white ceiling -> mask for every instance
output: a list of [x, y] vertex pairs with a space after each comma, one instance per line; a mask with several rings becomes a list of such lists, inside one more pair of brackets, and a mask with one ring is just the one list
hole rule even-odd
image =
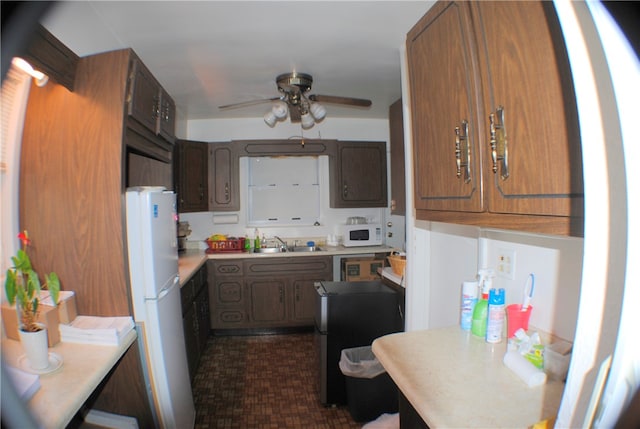
[[387, 118], [389, 105], [401, 96], [400, 51], [408, 31], [432, 5], [432, 1], [95, 1], [59, 2], [41, 22], [45, 27], [79, 56], [123, 48], [132, 47], [173, 98], [185, 119], [260, 117], [270, 108], [268, 104], [222, 111], [218, 109], [220, 105], [279, 96], [274, 78], [279, 74], [294, 71], [312, 74], [314, 81], [310, 94], [334, 95], [370, 99], [374, 103], [368, 109], [326, 105], [329, 117]]

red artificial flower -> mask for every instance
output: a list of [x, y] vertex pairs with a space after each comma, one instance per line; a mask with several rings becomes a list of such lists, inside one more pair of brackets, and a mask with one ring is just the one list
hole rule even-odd
[[28, 237], [28, 233], [25, 229], [25, 231], [18, 234], [18, 238], [21, 240], [23, 247], [24, 247], [28, 246], [31, 242], [29, 238]]

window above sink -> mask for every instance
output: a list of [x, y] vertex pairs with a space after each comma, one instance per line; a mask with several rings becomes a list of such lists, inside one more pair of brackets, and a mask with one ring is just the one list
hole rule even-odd
[[318, 219], [320, 215], [320, 201], [319, 160], [317, 156], [297, 156], [295, 157], [253, 157], [249, 159], [248, 177], [248, 225], [253, 226], [266, 226], [313, 225]]

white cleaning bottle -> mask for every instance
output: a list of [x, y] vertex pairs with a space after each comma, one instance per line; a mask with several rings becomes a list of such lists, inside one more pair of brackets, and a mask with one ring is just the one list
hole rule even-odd
[[462, 291], [460, 315], [460, 325], [463, 330], [468, 331], [471, 329], [473, 311], [477, 301], [478, 289], [478, 281], [466, 281], [462, 283]]

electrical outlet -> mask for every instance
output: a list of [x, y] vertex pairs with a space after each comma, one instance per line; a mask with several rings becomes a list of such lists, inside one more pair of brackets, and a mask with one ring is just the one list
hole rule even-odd
[[498, 258], [496, 271], [498, 276], [512, 280], [516, 279], [515, 278], [515, 274], [516, 254], [515, 250], [511, 249], [498, 249]]

